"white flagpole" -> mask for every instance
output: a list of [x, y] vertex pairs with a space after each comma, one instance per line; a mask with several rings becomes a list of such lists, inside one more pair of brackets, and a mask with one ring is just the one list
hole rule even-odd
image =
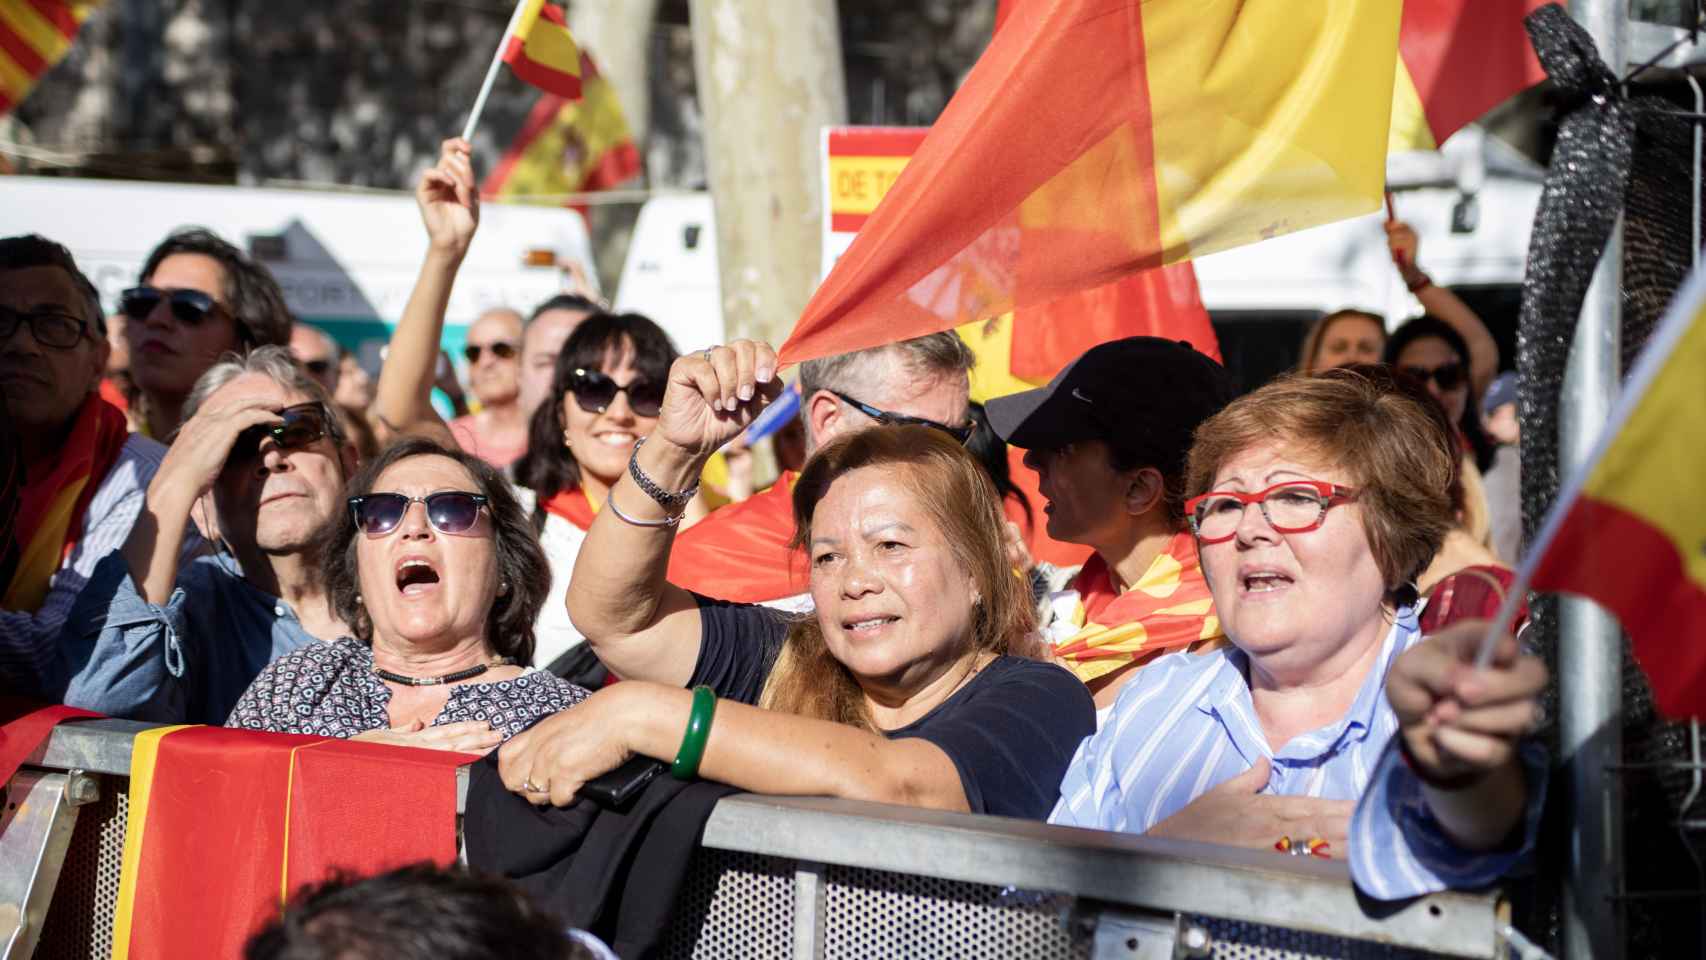
[[466, 123], [462, 135], [462, 139], [471, 141], [489, 95], [494, 85], [502, 64], [502, 57], [510, 37], [514, 34], [524, 9], [530, 0], [518, 0], [516, 7], [500, 41]]

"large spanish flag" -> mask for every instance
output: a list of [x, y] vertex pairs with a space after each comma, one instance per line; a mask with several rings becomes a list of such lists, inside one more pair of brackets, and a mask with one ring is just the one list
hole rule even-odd
[[1529, 42], [1523, 23], [1525, 16], [1547, 0], [1404, 0], [1389, 145], [1390, 152], [1437, 149], [1455, 131], [1475, 120], [1513, 94], [1543, 81], [1546, 77]]
[[577, 100], [544, 93], [529, 113], [518, 135], [481, 187], [484, 196], [523, 202], [536, 197], [560, 204], [562, 195], [610, 189], [637, 175], [642, 169], [641, 158], [613, 86], [599, 73], [589, 53], [581, 52], [582, 97]]
[[414, 862], [454, 863], [456, 856], [456, 767], [476, 758], [462, 754], [204, 726], [167, 726], [140, 732], [133, 742], [128, 816], [113, 934], [113, 958], [237, 957], [249, 937], [277, 914], [283, 902], [301, 886], [326, 880], [335, 872], [369, 875]]
[[810, 302], [782, 353], [786, 363], [845, 352], [973, 322], [1112, 283], [1135, 272], [1375, 210], [1381, 199], [1401, 4], [1345, 0], [1029, 0], [1016, 6], [897, 181]]
[[0, 116], [22, 102], [41, 75], [61, 60], [69, 50], [80, 27], [96, 4], [82, 0], [0, 0]]
[[572, 99], [581, 96], [581, 60], [579, 50], [568, 29], [562, 9], [543, 0], [523, 0], [514, 19], [514, 25], [506, 39], [502, 58], [520, 78], [530, 84], [556, 96]]
[[1706, 457], [1697, 435], [1706, 407], [1706, 273], [1698, 270], [1682, 289], [1633, 369], [1593, 456], [1565, 487], [1531, 549], [1532, 587], [1585, 595], [1615, 613], [1630, 636], [1635, 654], [1650, 678], [1659, 710], [1672, 717], [1706, 717], [1706, 507]]

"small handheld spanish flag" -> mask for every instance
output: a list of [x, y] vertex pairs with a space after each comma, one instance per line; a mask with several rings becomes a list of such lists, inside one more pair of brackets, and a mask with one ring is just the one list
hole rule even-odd
[[580, 51], [567, 27], [562, 9], [543, 0], [523, 0], [512, 29], [505, 41], [502, 58], [522, 80], [551, 94], [577, 101], [582, 96]]

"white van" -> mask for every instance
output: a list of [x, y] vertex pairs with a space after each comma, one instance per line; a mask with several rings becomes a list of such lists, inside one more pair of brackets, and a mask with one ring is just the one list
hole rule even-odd
[[[171, 231], [182, 226], [205, 226], [262, 261], [280, 282], [293, 315], [328, 332], [376, 369], [378, 352], [399, 319], [420, 268], [427, 239], [413, 198], [403, 193], [348, 193], [32, 177], [0, 177], [0, 234], [38, 233], [66, 245], [99, 289], [108, 312], [116, 311], [120, 291], [134, 284], [150, 250]], [[487, 307], [508, 306], [524, 312], [563, 289], [557, 261], [571, 258], [590, 265], [593, 260], [585, 221], [574, 209], [483, 203], [480, 229], [464, 262], [449, 305], [443, 345], [459, 362], [468, 324]]]

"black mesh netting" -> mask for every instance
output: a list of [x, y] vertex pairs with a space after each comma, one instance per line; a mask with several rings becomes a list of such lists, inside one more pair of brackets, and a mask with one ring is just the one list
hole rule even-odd
[[[1524, 533], [1534, 536], [1559, 488], [1558, 400], [1571, 341], [1589, 281], [1619, 212], [1624, 213], [1622, 360], [1625, 373], [1692, 265], [1693, 121], [1678, 110], [1678, 91], [1642, 85], [1629, 97], [1597, 56], [1590, 36], [1557, 7], [1544, 7], [1528, 18], [1530, 36], [1553, 85], [1558, 118], [1557, 138], [1531, 241], [1518, 338], [1519, 407], [1522, 423]], [[1629, 892], [1624, 927], [1630, 957], [1703, 956], [1702, 901], [1694, 896], [1649, 896], [1656, 891], [1699, 891], [1703, 881], [1675, 825], [1691, 778], [1684, 770], [1634, 771], [1623, 776], [1624, 826], [1623, 863]], [[1560, 920], [1559, 880], [1567, 870], [1566, 780], [1556, 770], [1535, 881], [1514, 891], [1522, 925], [1556, 950]], [[1688, 759], [1687, 727], [1662, 722], [1655, 713], [1650, 687], [1625, 643], [1622, 672], [1624, 761], [1633, 765], [1674, 763]], [[1536, 597], [1530, 635], [1556, 673], [1557, 605], [1550, 597]], [[1556, 686], [1548, 694], [1548, 715], [1556, 716]]]

